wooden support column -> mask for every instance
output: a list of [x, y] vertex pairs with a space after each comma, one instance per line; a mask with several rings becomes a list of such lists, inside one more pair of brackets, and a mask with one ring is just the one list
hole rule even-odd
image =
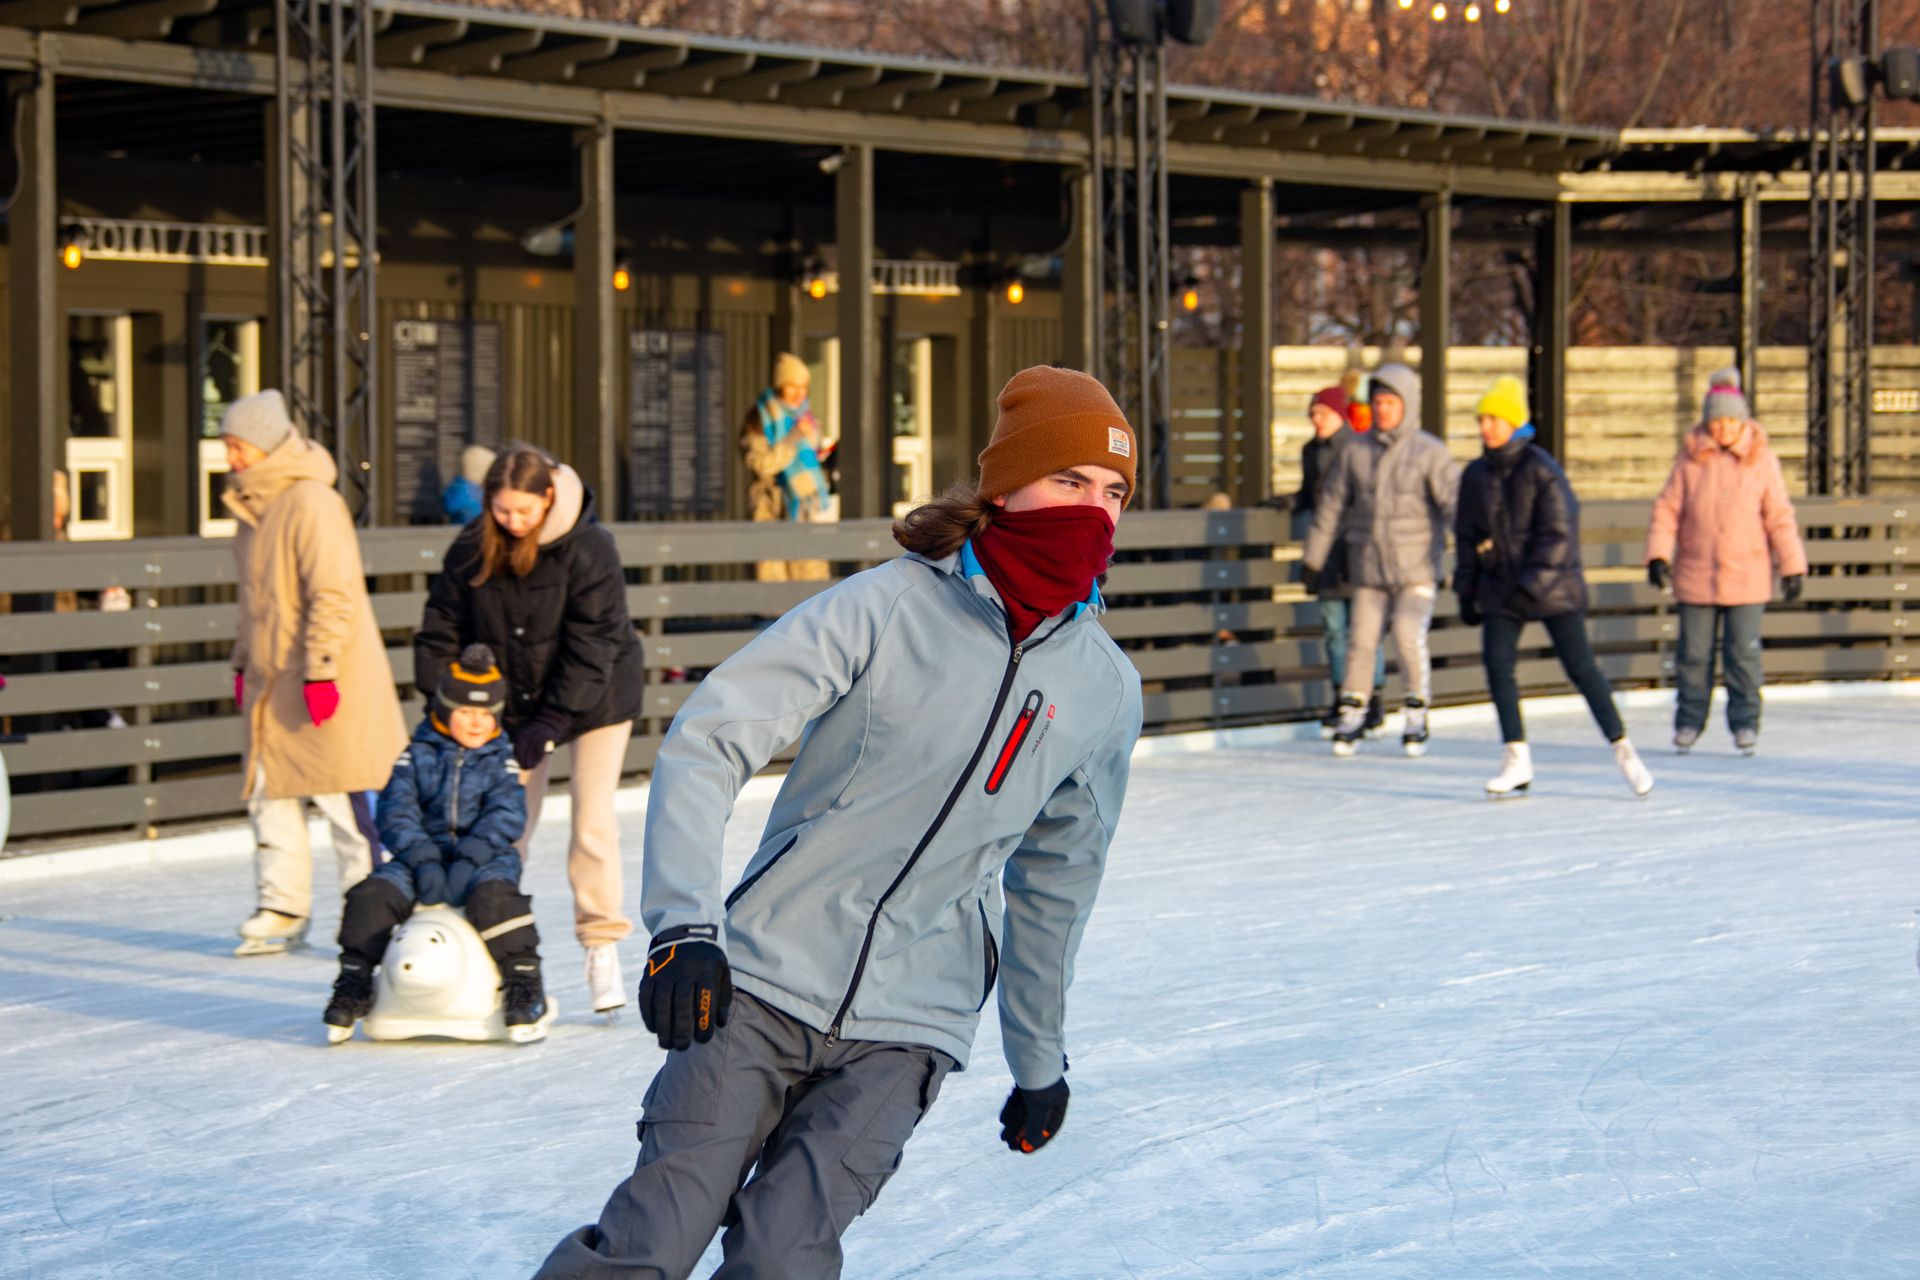
[[1734, 228], [1738, 295], [1735, 342], [1736, 361], [1745, 395], [1755, 415], [1759, 415], [1757, 354], [1760, 343], [1761, 314], [1760, 309], [1762, 224], [1762, 209], [1755, 180], [1748, 176], [1741, 183]]
[[1097, 224], [1097, 196], [1091, 169], [1070, 170], [1063, 180], [1069, 193], [1071, 216], [1063, 262], [1061, 307], [1062, 321], [1062, 362], [1075, 370], [1091, 372], [1096, 362], [1095, 318], [1100, 302], [1096, 252], [1100, 230]]
[[614, 270], [614, 150], [612, 126], [604, 122], [575, 134], [582, 211], [574, 225], [574, 406], [571, 463], [595, 493], [602, 519], [618, 519], [624, 513], [620, 467], [626, 451], [620, 448], [614, 400], [616, 345]]
[[58, 242], [54, 123], [54, 75], [38, 68], [14, 81], [16, 119], [8, 121], [18, 145], [17, 197], [9, 212], [9, 274], [7, 284], [10, 311], [11, 529], [14, 540], [49, 540], [53, 537], [52, 472], [64, 464], [59, 430], [59, 376], [65, 365], [56, 273]]
[[1240, 211], [1242, 316], [1240, 409], [1242, 438], [1238, 501], [1245, 506], [1256, 506], [1270, 496], [1272, 477], [1271, 452], [1272, 430], [1272, 357], [1275, 327], [1275, 247], [1273, 186], [1270, 179], [1259, 179], [1242, 190]]
[[841, 512], [845, 518], [878, 518], [890, 513], [886, 495], [892, 462], [887, 440], [880, 430], [876, 359], [878, 347], [872, 285], [875, 257], [874, 196], [874, 152], [870, 145], [849, 146], [836, 176], [836, 230], [840, 367], [840, 406]]
[[1572, 207], [1566, 202], [1555, 202], [1537, 229], [1534, 265], [1534, 310], [1529, 357], [1529, 392], [1538, 444], [1564, 464], [1567, 435], [1567, 359], [1571, 333], [1569, 327]]
[[1421, 370], [1423, 413], [1421, 427], [1445, 439], [1447, 396], [1447, 357], [1451, 325], [1450, 305], [1452, 204], [1450, 192], [1442, 191], [1422, 199], [1423, 247], [1419, 284], [1419, 324], [1422, 359]]

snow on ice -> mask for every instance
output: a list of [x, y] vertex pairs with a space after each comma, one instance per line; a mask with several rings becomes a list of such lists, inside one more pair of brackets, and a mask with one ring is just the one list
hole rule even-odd
[[[1915, 974], [1920, 701], [1885, 692], [1773, 698], [1759, 757], [1738, 758], [1717, 723], [1692, 757], [1667, 755], [1664, 710], [1629, 713], [1659, 787], [1634, 801], [1584, 713], [1533, 711], [1538, 777], [1531, 799], [1491, 805], [1479, 793], [1498, 756], [1491, 727], [1440, 719], [1431, 756], [1408, 762], [1388, 739], [1338, 762], [1318, 743], [1247, 734], [1216, 750], [1142, 755], [1071, 1003], [1072, 1111], [1060, 1138], [1039, 1156], [1015, 1157], [997, 1142], [996, 1116], [1008, 1083], [990, 1018], [969, 1071], [951, 1078], [883, 1197], [846, 1237], [848, 1277], [1104, 1280], [1114, 1277], [1890, 1277], [1920, 1276], [1920, 974]], [[231, 930], [252, 905], [242, 830], [218, 857], [0, 884], [0, 1277], [525, 1277], [561, 1232], [590, 1219], [633, 1158], [640, 1097], [661, 1057], [632, 1014], [610, 1029], [588, 1015], [562, 868], [564, 826], [539, 831], [530, 875], [561, 1020], [544, 1046], [324, 1043], [319, 1016], [334, 968], [335, 886], [323, 840], [313, 950], [236, 961]], [[729, 872], [743, 864], [772, 792], [756, 783], [729, 830]], [[625, 797], [631, 897], [636, 894], [642, 793]]]

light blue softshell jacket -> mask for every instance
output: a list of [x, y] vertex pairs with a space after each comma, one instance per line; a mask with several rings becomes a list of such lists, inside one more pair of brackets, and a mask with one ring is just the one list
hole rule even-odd
[[[1101, 626], [1099, 592], [1036, 629], [1014, 661], [1004, 609], [969, 547], [938, 561], [910, 554], [847, 579], [792, 610], [706, 677], [679, 712], [658, 754], [647, 808], [642, 913], [649, 932], [720, 920], [736, 986], [819, 1031], [849, 1039], [927, 1044], [966, 1064], [980, 1013], [997, 977], [1005, 1053], [1017, 1084], [1040, 1089], [1065, 1070], [1064, 999], [1119, 816], [1143, 711], [1138, 673]], [[721, 881], [722, 834], [740, 789], [759, 768], [797, 737], [804, 740], [779, 792], [757, 851], [735, 887]]]

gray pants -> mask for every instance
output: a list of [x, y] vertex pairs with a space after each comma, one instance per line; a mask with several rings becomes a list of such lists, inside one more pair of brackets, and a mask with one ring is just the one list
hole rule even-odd
[[[304, 919], [312, 916], [312, 863], [304, 800], [296, 798], [266, 799], [264, 766], [256, 772], [255, 785], [247, 806], [256, 841], [257, 906]], [[367, 876], [372, 869], [374, 852], [380, 845], [367, 793], [334, 793], [307, 797], [329, 822], [342, 894]]]
[[709, 1043], [670, 1054], [645, 1096], [638, 1167], [610, 1196], [597, 1225], [581, 1227], [561, 1240], [537, 1272], [536, 1280], [680, 1280], [688, 1276], [721, 1227], [724, 1259], [713, 1280], [827, 1280], [841, 1273], [840, 1235], [872, 1203], [900, 1162], [904, 1146], [955, 1061], [934, 1048], [900, 1043], [841, 1041], [828, 1048], [824, 1035], [745, 995], [736, 993], [729, 1023]]
[[1720, 606], [1683, 604], [1679, 606], [1680, 630], [1676, 669], [1676, 728], [1704, 729], [1708, 718], [1713, 688], [1716, 647], [1723, 662], [1728, 696], [1727, 720], [1730, 731], [1760, 728], [1763, 677], [1761, 636], [1765, 605]]
[[1352, 590], [1351, 630], [1343, 695], [1366, 703], [1373, 689], [1372, 677], [1385, 630], [1390, 623], [1407, 696], [1430, 702], [1430, 661], [1428, 640], [1437, 590], [1431, 583], [1400, 588], [1394, 591], [1356, 586]]

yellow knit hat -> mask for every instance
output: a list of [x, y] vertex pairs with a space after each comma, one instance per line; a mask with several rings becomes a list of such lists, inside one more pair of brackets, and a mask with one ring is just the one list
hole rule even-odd
[[782, 352], [776, 358], [770, 385], [777, 388], [787, 385], [797, 385], [803, 387], [810, 387], [811, 375], [809, 367], [798, 357], [792, 353]]
[[1034, 481], [1078, 465], [1098, 465], [1122, 474], [1128, 487], [1127, 504], [1133, 496], [1136, 467], [1134, 432], [1103, 384], [1085, 373], [1050, 366], [1036, 366], [1014, 374], [998, 397], [999, 415], [988, 447], [979, 455], [981, 499], [990, 499], [1010, 493]]
[[1525, 425], [1530, 421], [1525, 388], [1518, 378], [1510, 375], [1498, 377], [1490, 390], [1478, 401], [1475, 415], [1490, 415], [1504, 420], [1517, 428]]

